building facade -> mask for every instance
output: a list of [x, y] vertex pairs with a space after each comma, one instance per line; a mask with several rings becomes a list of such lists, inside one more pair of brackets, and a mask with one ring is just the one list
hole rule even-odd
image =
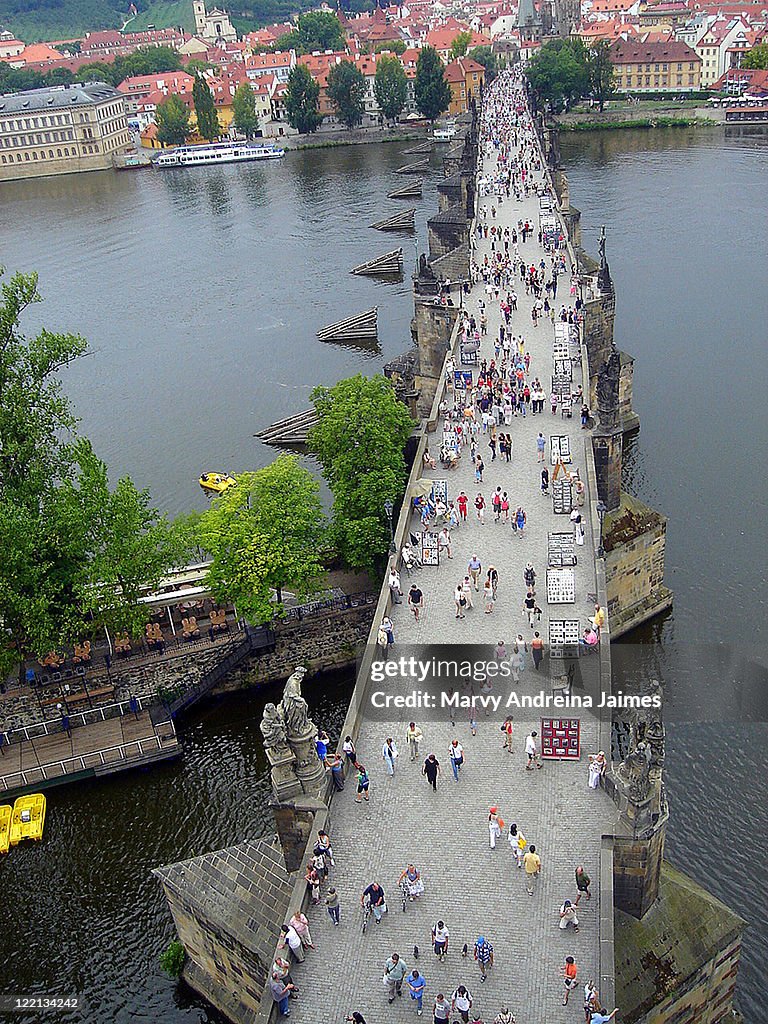
[[132, 140], [127, 122], [124, 95], [104, 82], [45, 88], [0, 97], [0, 181], [111, 168], [114, 155], [130, 147]]
[[615, 74], [615, 88], [618, 93], [693, 92], [701, 89], [701, 57], [686, 44], [675, 40], [656, 42], [645, 42], [619, 39], [611, 45], [610, 54]]
[[206, 42], [210, 43], [233, 42], [237, 40], [237, 33], [231, 22], [227, 12], [216, 7], [209, 12], [206, 11], [204, 0], [194, 0], [193, 5], [195, 24], [195, 35]]

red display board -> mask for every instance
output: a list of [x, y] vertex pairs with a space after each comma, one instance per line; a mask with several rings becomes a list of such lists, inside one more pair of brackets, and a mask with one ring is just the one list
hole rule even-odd
[[541, 734], [541, 755], [543, 759], [561, 759], [578, 760], [580, 756], [580, 720], [573, 718], [542, 718], [540, 722]]

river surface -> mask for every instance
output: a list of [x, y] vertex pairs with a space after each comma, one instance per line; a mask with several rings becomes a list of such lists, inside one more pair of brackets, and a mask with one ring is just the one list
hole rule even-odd
[[[87, 433], [114, 476], [129, 472], [171, 514], [204, 504], [195, 480], [203, 469], [243, 470], [266, 464], [274, 454], [251, 436], [261, 426], [307, 407], [312, 385], [372, 370], [407, 348], [412, 310], [409, 282], [385, 284], [349, 275], [351, 266], [402, 244], [409, 273], [416, 251], [412, 237], [373, 232], [367, 225], [408, 204], [384, 199], [386, 193], [409, 179], [395, 175], [407, 143], [292, 153], [280, 165], [89, 175], [1, 186], [0, 262], [10, 269], [39, 270], [45, 300], [29, 323], [82, 332], [93, 352], [66, 374], [66, 385]], [[594, 252], [600, 223], [607, 224], [609, 260], [618, 295], [617, 341], [635, 356], [635, 403], [643, 423], [625, 458], [628, 489], [668, 514], [667, 579], [677, 598], [672, 613], [628, 639], [633, 647], [634, 672], [662, 679], [669, 691], [690, 667], [690, 652], [705, 642], [730, 642], [748, 653], [766, 645], [765, 545], [767, 420], [765, 415], [766, 203], [768, 137], [671, 130], [567, 136], [562, 143], [574, 204], [582, 210], [585, 247]], [[264, 810], [269, 786], [257, 727], [268, 693], [245, 693], [193, 715], [181, 725], [183, 759], [150, 771], [51, 791], [44, 845], [18, 848], [0, 864], [5, 927], [0, 932], [0, 991], [80, 992], [87, 1004], [84, 1021], [219, 1021], [202, 1001], [161, 975], [156, 958], [172, 936], [171, 918], [150, 869], [273, 830]], [[768, 830], [766, 726], [733, 722], [668, 726], [666, 777], [671, 806], [669, 857], [755, 924], [746, 934], [739, 993], [747, 1020], [760, 1021], [768, 996], [766, 934], [753, 910], [765, 900], [764, 840]], [[375, 304], [379, 306], [380, 350], [323, 345], [314, 338], [318, 327]], [[342, 720], [352, 677], [344, 673], [318, 681], [309, 693], [319, 720], [334, 734]], [[436, 207], [433, 179], [416, 205], [419, 233]], [[701, 697], [719, 681], [702, 672]]]

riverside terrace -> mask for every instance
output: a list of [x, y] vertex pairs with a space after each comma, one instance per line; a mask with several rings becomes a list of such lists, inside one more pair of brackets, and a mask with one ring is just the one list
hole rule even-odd
[[[355, 803], [354, 773], [332, 803], [332, 834], [335, 862], [330, 881], [340, 895], [342, 923], [335, 929], [321, 905], [308, 911], [316, 947], [292, 973], [302, 995], [290, 1005], [294, 1021], [342, 1020], [356, 1010], [370, 1023], [397, 1024], [416, 1014], [407, 990], [389, 1006], [382, 979], [386, 960], [394, 951], [426, 977], [425, 1016], [440, 991], [449, 999], [460, 984], [470, 989], [477, 1018], [489, 1023], [507, 1005], [521, 1024], [564, 1024], [582, 1018], [581, 987], [564, 1007], [561, 971], [566, 955], [575, 957], [581, 983], [594, 979], [609, 1010], [613, 1008], [612, 876], [602, 837], [621, 833], [617, 808], [603, 790], [589, 788], [587, 755], [603, 748], [610, 757], [610, 718], [580, 714], [580, 759], [545, 759], [541, 770], [526, 771], [525, 739], [532, 730], [542, 733], [542, 720], [534, 710], [514, 713], [513, 753], [502, 749], [501, 716], [476, 713], [476, 735], [466, 711], [451, 719], [430, 711], [371, 711], [370, 651], [363, 664], [347, 725], [356, 724], [357, 753], [371, 776], [370, 802]], [[480, 484], [466, 446], [456, 469], [430, 468], [424, 459], [425, 439], [416, 456], [426, 480], [446, 482], [450, 502], [463, 490], [469, 497], [468, 517], [452, 533], [452, 559], [442, 550], [438, 565], [426, 566], [401, 579], [405, 596], [414, 581], [425, 595], [418, 622], [405, 602], [394, 604], [383, 594], [377, 611], [391, 618], [395, 642], [390, 657], [407, 656], [441, 644], [441, 657], [452, 644], [457, 658], [483, 648], [489, 655], [502, 640], [509, 656], [518, 633], [529, 644], [534, 635], [523, 612], [526, 565], [534, 565], [540, 618], [534, 624], [548, 648], [540, 673], [535, 671], [527, 652], [516, 693], [550, 693], [560, 674], [549, 643], [568, 621], [579, 637], [594, 609], [594, 595], [605, 606], [603, 564], [595, 553], [598, 542], [597, 496], [589, 431], [582, 430], [578, 412], [570, 419], [551, 414], [548, 399], [543, 414], [518, 416], [503, 431], [513, 437], [512, 461], [491, 460], [487, 435], [479, 434], [478, 448], [486, 467]], [[554, 513], [552, 496], [542, 494], [537, 438], [540, 431], [546, 439], [545, 464], [553, 477], [555, 449], [570, 448], [569, 472], [577, 469], [585, 486], [584, 543], [573, 545], [578, 561], [565, 573], [552, 571], [553, 535], [572, 531], [568, 515]], [[546, 318], [533, 328], [530, 297], [521, 288], [510, 331], [524, 336], [531, 377], [548, 383], [553, 371], [554, 330]], [[594, 694], [610, 686], [609, 632], [605, 625], [597, 654], [579, 659], [574, 691]], [[541, 874], [531, 897], [507, 841], [506, 828], [514, 821], [542, 858]], [[487, 304], [488, 332], [481, 340], [479, 358], [491, 361], [501, 313], [479, 281], [465, 300], [466, 309], [479, 318], [481, 300]], [[559, 929], [561, 904], [576, 897], [574, 870], [581, 864], [593, 880], [592, 899], [578, 904], [579, 931]], [[376, 880], [388, 896], [389, 914], [361, 935], [360, 893]], [[538, 198], [533, 194], [520, 201], [505, 200], [493, 224], [513, 227], [521, 219], [538, 224]], [[489, 500], [497, 485], [508, 492], [511, 512], [520, 504], [526, 512], [525, 530], [514, 532], [508, 523], [495, 523]], [[483, 565], [464, 619], [457, 619], [453, 593], [475, 556]], [[399, 875], [409, 862], [420, 870], [426, 893], [401, 913]], [[495, 961], [484, 983], [471, 952], [481, 934], [494, 945]], [[430, 928], [441, 918], [450, 931], [449, 955], [441, 962], [432, 954]], [[432, 416], [438, 448], [444, 408], [454, 406], [451, 382], [436, 398]], [[499, 573], [497, 601], [486, 614], [481, 587], [491, 564]], [[434, 751], [443, 771], [434, 792], [420, 772], [425, 755]], [[413, 719], [425, 734], [416, 761], [409, 761], [405, 732]], [[497, 807], [506, 827], [495, 849], [489, 849], [489, 808]], [[465, 750], [465, 763], [455, 783], [447, 750], [455, 737]], [[391, 735], [400, 751], [393, 777], [388, 775], [382, 756], [383, 742]], [[419, 529], [418, 519], [405, 507], [397, 530], [398, 541]], [[527, 264], [548, 258], [534, 236], [520, 248]], [[406, 694], [419, 688], [417, 680], [391, 679], [386, 692]], [[574, 384], [587, 388], [586, 351], [582, 345], [580, 365], [574, 364]], [[472, 507], [479, 490], [488, 504], [482, 525]], [[476, 243], [478, 264], [491, 247], [485, 238]], [[494, 158], [485, 156], [480, 174], [492, 172]], [[510, 693], [511, 686], [494, 683], [494, 693]], [[454, 333], [454, 358], [459, 367], [458, 332]]]

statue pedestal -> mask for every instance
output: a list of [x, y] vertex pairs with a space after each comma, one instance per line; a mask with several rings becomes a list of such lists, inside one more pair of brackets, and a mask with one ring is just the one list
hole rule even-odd
[[271, 768], [271, 779], [274, 796], [279, 800], [287, 800], [297, 796], [303, 792], [301, 784], [297, 777], [295, 765], [297, 761], [294, 754], [289, 748], [268, 748], [266, 752]]
[[318, 758], [315, 742], [317, 731], [311, 722], [310, 727], [302, 736], [288, 736], [288, 743], [295, 757], [293, 769], [303, 792], [311, 796], [316, 796], [325, 778], [325, 767]]

